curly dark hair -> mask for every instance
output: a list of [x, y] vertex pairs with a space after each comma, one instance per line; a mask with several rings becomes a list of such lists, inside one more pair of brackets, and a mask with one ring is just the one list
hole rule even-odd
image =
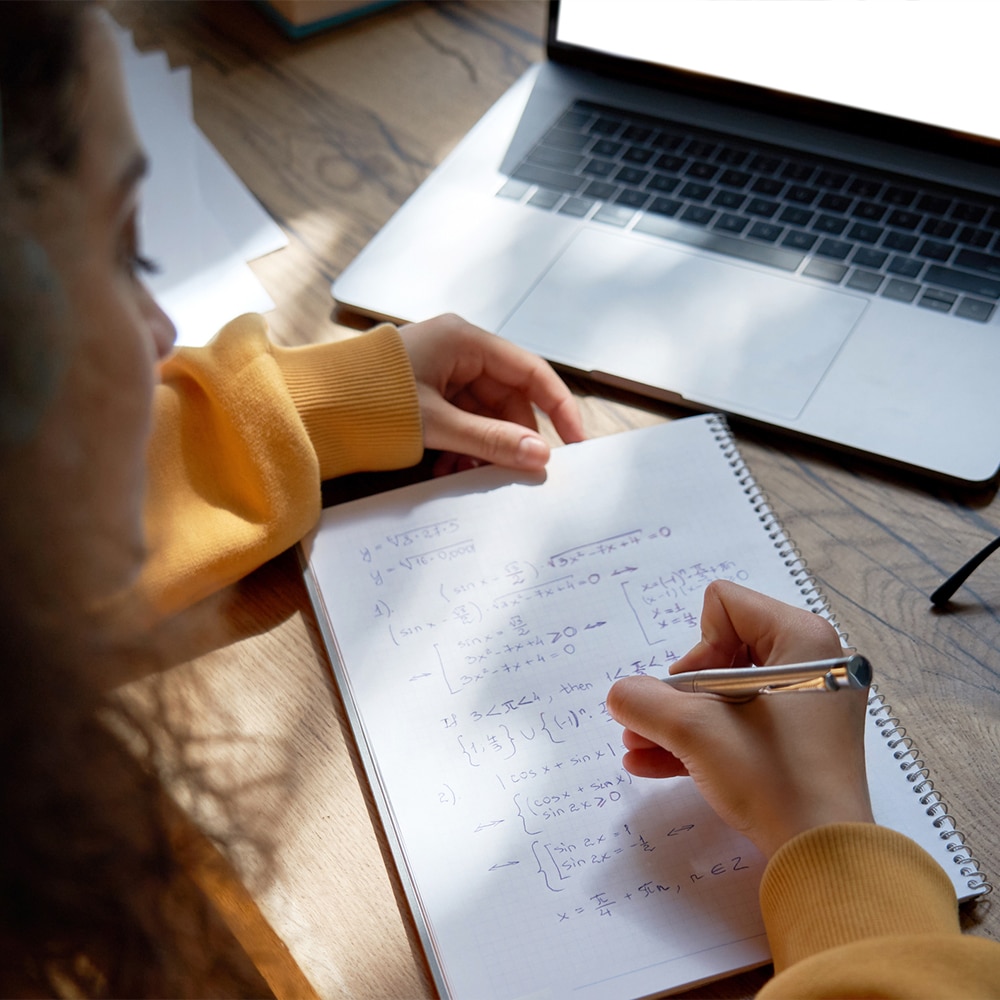
[[82, 70], [80, 37], [85, 18], [92, 4], [87, 0], [6, 0], [0, 7], [0, 118], [2, 122], [3, 172], [15, 173], [31, 162], [57, 170], [67, 170], [75, 163], [80, 137], [74, 125], [73, 96], [77, 79]]
[[[116, 666], [152, 660], [147, 673], [156, 673], [158, 654], [151, 648], [105, 641], [84, 612], [70, 607], [53, 609], [49, 621], [25, 615], [27, 566], [11, 553], [31, 553], [22, 540], [26, 527], [0, 502], [0, 507], [0, 712], [0, 936], [0, 996], [259, 996], [271, 993], [196, 882], [177, 845], [177, 808], [164, 793], [156, 774], [157, 741], [148, 734], [148, 718], [140, 721], [104, 692], [102, 679], [126, 674]], [[5, 208], [21, 199], [45, 198], [44, 176], [73, 171], [82, 141], [77, 115], [80, 86], [87, 72], [84, 38], [95, 4], [79, 0], [0, 0], [0, 109], [2, 113], [2, 168], [0, 193], [0, 364], [5, 364], [7, 344], [31, 341], [44, 353], [39, 310], [16, 309], [21, 272], [14, 249], [30, 243], [30, 235], [6, 227]], [[0, 482], [15, 490], [30, 437], [10, 434], [0, 442]], [[0, 392], [10, 396], [18, 386], [0, 378]]]

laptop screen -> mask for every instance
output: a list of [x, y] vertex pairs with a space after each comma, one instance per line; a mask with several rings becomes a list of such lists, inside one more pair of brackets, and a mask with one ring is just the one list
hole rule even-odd
[[926, 126], [993, 144], [1000, 142], [1000, 123], [995, 42], [1000, 25], [1000, 5], [992, 2], [943, 2], [936, 0], [653, 0], [559, 0], [553, 4], [549, 46], [613, 57], [643, 66], [636, 75], [649, 81], [657, 66], [682, 75], [687, 89], [713, 96], [726, 96], [773, 111], [775, 100], [800, 115], [823, 106], [822, 120], [841, 126], [867, 118], [870, 132], [876, 126], [870, 115], [889, 116], [903, 132], [917, 124], [926, 140]]

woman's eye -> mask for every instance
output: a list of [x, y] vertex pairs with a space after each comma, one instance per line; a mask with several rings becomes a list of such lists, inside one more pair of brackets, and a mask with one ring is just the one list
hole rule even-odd
[[131, 255], [131, 265], [133, 272], [137, 275], [154, 275], [160, 273], [160, 268], [158, 264], [149, 258], [137, 253]]

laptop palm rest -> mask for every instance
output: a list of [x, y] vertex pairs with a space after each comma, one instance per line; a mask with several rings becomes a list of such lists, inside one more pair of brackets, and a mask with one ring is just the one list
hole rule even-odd
[[556, 362], [587, 371], [604, 373], [636, 384], [664, 388], [691, 401], [742, 413], [791, 420], [798, 416], [868, 304], [865, 299], [738, 263], [716, 260], [685, 249], [587, 228], [576, 236], [497, 332]]

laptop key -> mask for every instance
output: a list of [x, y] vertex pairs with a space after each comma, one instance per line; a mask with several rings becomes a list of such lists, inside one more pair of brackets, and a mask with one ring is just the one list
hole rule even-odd
[[694, 160], [690, 164], [685, 172], [688, 176], [704, 180], [711, 180], [719, 173], [720, 168], [714, 165], [698, 160]]
[[986, 214], [986, 209], [982, 206], [964, 202], [960, 202], [953, 208], [952, 217], [963, 222], [974, 223], [980, 223]]
[[921, 261], [901, 256], [894, 256], [887, 266], [888, 272], [902, 276], [912, 278], [918, 276], [924, 265]]
[[681, 214], [680, 218], [685, 221], [698, 225], [707, 225], [716, 214], [715, 210], [704, 206], [696, 205], [689, 205]]
[[749, 223], [750, 219], [731, 213], [723, 213], [715, 223], [713, 228], [720, 231], [729, 232], [737, 234], [742, 233]]
[[907, 303], [913, 302], [920, 289], [919, 285], [899, 279], [891, 279], [884, 287], [882, 293], [884, 297]]
[[587, 215], [595, 203], [593, 200], [576, 197], [570, 197], [557, 209], [558, 213], [582, 218]]
[[614, 161], [596, 158], [592, 158], [582, 167], [582, 173], [590, 176], [607, 177], [613, 173], [618, 165]]
[[681, 189], [679, 193], [681, 196], [692, 200], [701, 201], [708, 199], [711, 195], [713, 190], [711, 186], [694, 182], [687, 182]]
[[528, 204], [538, 208], [547, 209], [553, 208], [562, 199], [563, 195], [561, 192], [548, 188], [539, 188], [528, 201]]
[[711, 203], [721, 208], [736, 209], [740, 207], [746, 199], [744, 195], [738, 192], [724, 189], [717, 192], [711, 200]]
[[988, 274], [1000, 276], [1000, 256], [988, 254], [962, 248], [958, 253], [953, 264], [959, 267]]
[[858, 218], [873, 222], [881, 221], [886, 212], [885, 207], [876, 203], [867, 201], [859, 201], [855, 206], [851, 214]]
[[611, 136], [617, 135], [622, 130], [622, 122], [617, 119], [613, 119], [605, 117], [600, 117], [590, 126], [589, 133]]
[[734, 167], [741, 166], [746, 160], [749, 155], [747, 151], [726, 146], [722, 146], [715, 157], [716, 162]]
[[922, 307], [935, 311], [944, 313], [948, 312], [958, 299], [957, 293], [946, 292], [938, 289], [927, 289], [919, 300], [917, 304]]
[[554, 126], [546, 135], [543, 141], [545, 146], [580, 152], [591, 142], [591, 137], [584, 133], [568, 131]]
[[633, 164], [644, 165], [648, 164], [655, 154], [653, 150], [645, 147], [631, 146], [625, 150], [622, 156], [623, 161]]
[[783, 181], [767, 177], [760, 177], [752, 183], [751, 188], [754, 192], [772, 197], [778, 195], [783, 189], [785, 185]]
[[771, 223], [763, 222], [755, 222], [746, 235], [774, 244], [783, 232], [783, 227]]
[[798, 204], [808, 205], [813, 203], [819, 195], [818, 191], [812, 188], [800, 185], [791, 185], [786, 192], [785, 197], [789, 200]]
[[625, 189], [615, 199], [615, 203], [638, 209], [642, 208], [649, 200], [651, 196], [647, 193], [629, 189]]
[[619, 190], [618, 186], [614, 184], [602, 181], [594, 180], [585, 187], [581, 193], [583, 196], [606, 201], [612, 200], [615, 195]]
[[669, 193], [675, 191], [680, 182], [680, 178], [672, 175], [660, 173], [654, 173], [650, 177], [646, 184], [646, 190], [664, 193]]
[[891, 250], [895, 250], [904, 253], [910, 252], [916, 245], [918, 241], [917, 238], [909, 234], [896, 231], [890, 231], [886, 236], [883, 242], [883, 246]]
[[994, 304], [967, 297], [963, 297], [956, 310], [955, 315], [967, 319], [983, 322], [988, 321], [992, 315], [995, 308]]
[[806, 209], [792, 205], [785, 208], [779, 216], [779, 220], [790, 225], [803, 226], [808, 226], [812, 219], [814, 213]]
[[943, 216], [947, 214], [953, 200], [949, 197], [924, 194], [917, 201], [916, 208], [921, 211], [927, 212], [936, 216]]
[[626, 206], [612, 205], [604, 205], [593, 215], [592, 220], [621, 228], [625, 227], [635, 215], [635, 210]]
[[945, 240], [949, 239], [953, 236], [957, 229], [957, 224], [949, 221], [934, 217], [929, 217], [921, 228], [921, 232], [930, 237]]
[[840, 282], [849, 269], [845, 266], [828, 260], [812, 259], [801, 272], [805, 275], [836, 284]]
[[852, 263], [857, 266], [877, 269], [882, 267], [888, 258], [889, 255], [885, 252], [871, 249], [866, 247], [861, 247], [856, 250], [852, 258]]
[[642, 185], [649, 176], [649, 172], [633, 166], [621, 166], [614, 175], [614, 179], [622, 183], [638, 187]]
[[965, 226], [959, 232], [956, 238], [957, 242], [969, 246], [984, 248], [988, 247], [993, 238], [993, 234], [986, 230], [970, 226]]
[[496, 194], [500, 197], [507, 198], [515, 201], [519, 200], [531, 189], [532, 185], [523, 181], [511, 180], [507, 180]]
[[816, 250], [817, 255], [826, 257], [837, 260], [845, 260], [853, 248], [852, 244], [845, 242], [827, 238], [822, 241]]
[[524, 163], [514, 170], [511, 176], [515, 179], [566, 192], [575, 193], [582, 186], [584, 178], [548, 167], [535, 164]]
[[717, 232], [686, 225], [647, 212], [635, 223], [634, 231], [650, 234], [719, 253], [723, 255], [755, 262], [789, 272], [796, 271], [804, 259], [803, 254], [783, 248], [730, 237]]
[[624, 144], [606, 139], [600, 139], [594, 143], [590, 150], [592, 155], [609, 158], [614, 158], [619, 156]]
[[864, 198], [872, 198], [876, 197], [882, 188], [882, 182], [876, 180], [860, 177], [855, 177], [850, 183], [848, 187], [849, 192]]
[[583, 156], [572, 151], [545, 146], [537, 146], [529, 155], [527, 159], [529, 163], [552, 167], [572, 173], [585, 161]]
[[890, 204], [902, 207], [910, 206], [916, 197], [917, 192], [911, 189], [894, 186], [890, 186], [883, 195], [883, 200]]
[[877, 243], [882, 236], [884, 231], [881, 227], [863, 223], [855, 223], [847, 232], [848, 238], [871, 244]]
[[847, 220], [841, 217], [822, 214], [816, 220], [813, 225], [814, 230], [832, 235], [839, 235], [843, 232], [847, 225]]
[[745, 210], [750, 214], [766, 218], [771, 218], [780, 207], [778, 203], [764, 199], [756, 198], [752, 198], [747, 205]]
[[968, 272], [954, 270], [938, 265], [929, 265], [923, 279], [928, 283], [990, 299], [1000, 299], [1000, 281]]
[[653, 165], [656, 169], [676, 172], [680, 172], [687, 162], [685, 157], [665, 153], [659, 156]]
[[[798, 230], [790, 230], [782, 241], [782, 245], [803, 250], [810, 250], [817, 240], [817, 236]], [[844, 271], [846, 274], [846, 267]]]
[[821, 169], [814, 181], [815, 184], [829, 191], [837, 191], [841, 189], [847, 181], [848, 175], [842, 172], [825, 169]]
[[897, 229], [908, 230], [915, 230], [920, 224], [923, 218], [920, 214], [908, 211], [897, 209], [890, 214], [886, 224]]
[[836, 212], [846, 212], [852, 203], [852, 198], [839, 194], [829, 193], [823, 195], [819, 202], [819, 208], [827, 211]]
[[647, 211], [666, 216], [673, 216], [677, 214], [683, 206], [684, 203], [680, 201], [663, 197], [656, 197], [648, 207]]
[[719, 179], [719, 183], [728, 187], [741, 188], [745, 187], [750, 180], [752, 175], [744, 171], [734, 170], [725, 170]]
[[949, 244], [927, 239], [922, 242], [916, 251], [917, 255], [926, 258], [942, 262], [946, 262], [952, 254], [954, 248]]
[[846, 284], [847, 287], [857, 290], [871, 293], [877, 291], [883, 280], [883, 276], [877, 273], [860, 269], [856, 269], [851, 275]]

